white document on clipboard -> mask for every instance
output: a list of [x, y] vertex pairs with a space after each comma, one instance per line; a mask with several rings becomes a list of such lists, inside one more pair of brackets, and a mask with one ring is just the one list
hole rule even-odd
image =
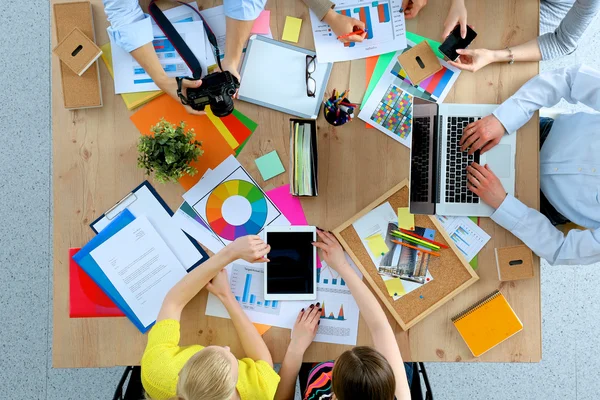
[[175, 224], [171, 218], [172, 213], [168, 207], [147, 181], [146, 181], [120, 201], [112, 208], [90, 225], [93, 230], [97, 232], [101, 231], [125, 209], [127, 209], [136, 217], [146, 216], [151, 224], [184, 267], [188, 271], [207, 259], [208, 255], [196, 244]]

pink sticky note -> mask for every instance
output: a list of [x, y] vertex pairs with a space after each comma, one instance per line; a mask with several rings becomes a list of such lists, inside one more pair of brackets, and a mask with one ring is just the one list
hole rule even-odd
[[251, 31], [252, 34], [261, 34], [265, 35], [270, 33], [270, 10], [263, 10], [255, 21]]
[[[308, 225], [308, 223], [299, 198], [295, 197], [290, 194], [290, 185], [288, 184], [268, 191], [267, 190], [266, 194], [290, 222], [293, 225]], [[317, 268], [321, 268], [321, 262], [319, 257], [317, 254]]]

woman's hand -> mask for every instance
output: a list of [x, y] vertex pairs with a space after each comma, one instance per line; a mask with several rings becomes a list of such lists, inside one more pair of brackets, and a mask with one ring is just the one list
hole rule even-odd
[[500, 181], [494, 173], [489, 168], [487, 164], [484, 167], [474, 162], [469, 166], [467, 168], [467, 174], [469, 182], [467, 186], [469, 190], [470, 190], [482, 199], [487, 204], [496, 209], [500, 207], [507, 195]]
[[229, 254], [232, 262], [233, 260], [242, 259], [251, 263], [269, 262], [268, 258], [265, 257], [269, 252], [271, 248], [257, 235], [248, 235], [239, 238], [225, 247], [225, 249]]
[[207, 290], [214, 295], [220, 299], [226, 298], [228, 296], [232, 294], [229, 284], [227, 275], [227, 271], [223, 269], [206, 285]]
[[[338, 13], [331, 9], [327, 13], [323, 19], [331, 28], [336, 37], [342, 36], [360, 29], [365, 30], [365, 25], [362, 21]], [[362, 42], [366, 36], [366, 32], [360, 35], [356, 34], [341, 38], [338, 40], [344, 43], [351, 42]]]
[[407, 5], [404, 6], [404, 10], [405, 18], [407, 19], [411, 19], [416, 17], [422, 8], [426, 6], [427, 4], [427, 0], [409, 0], [407, 4]]
[[316, 303], [316, 305], [312, 304], [308, 309], [302, 309], [298, 316], [292, 331], [292, 338], [288, 349], [295, 351], [298, 354], [303, 354], [308, 348], [315, 338], [320, 322], [320, 315], [322, 310], [320, 307], [320, 303]]
[[472, 154], [481, 149], [480, 153], [482, 154], [490, 150], [500, 142], [505, 131], [504, 127], [496, 117], [492, 114], [485, 117], [466, 126], [459, 143], [461, 146], [461, 151], [465, 151], [469, 148], [469, 154]]
[[[158, 85], [162, 90], [173, 98], [179, 103], [181, 103], [181, 99], [178, 97], [177, 92], [178, 87], [177, 82], [175, 78], [169, 78], [162, 84]], [[182, 94], [187, 97], [187, 88], [197, 88], [201, 86], [203, 81], [199, 80], [192, 80], [184, 79], [182, 82]], [[203, 111], [194, 110], [190, 105], [182, 105], [188, 113], [194, 115], [203, 115], [207, 114]]]
[[448, 61], [448, 63], [455, 67], [466, 71], [475, 72], [488, 65], [488, 64], [496, 62], [495, 51], [484, 49], [459, 49], [455, 51], [460, 55], [457, 61]]
[[464, 4], [464, 0], [454, 0], [449, 11], [446, 19], [444, 23], [444, 27], [442, 35], [442, 41], [444, 41], [451, 33], [454, 28], [459, 24], [461, 28], [461, 36], [464, 40], [467, 34], [467, 10]]
[[344, 251], [342, 247], [333, 234], [318, 229], [317, 233], [322, 242], [314, 242], [313, 245], [322, 250], [322, 257], [326, 263], [339, 273], [341, 269], [350, 268], [345, 256]]

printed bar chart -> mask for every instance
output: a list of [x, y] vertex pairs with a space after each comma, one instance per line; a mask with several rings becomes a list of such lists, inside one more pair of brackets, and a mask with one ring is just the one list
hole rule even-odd
[[248, 266], [237, 264], [233, 264], [231, 274], [231, 287], [236, 299], [244, 309], [260, 312], [279, 315], [280, 309], [280, 305], [278, 301], [272, 301], [264, 300], [264, 292], [263, 287], [264, 271], [260, 268], [246, 267]]
[[323, 301], [321, 314], [320, 318], [323, 319], [345, 321], [343, 306], [343, 304], [341, 305], [337, 316], [335, 316], [333, 312], [330, 312], [328, 316], [326, 311], [325, 304]]

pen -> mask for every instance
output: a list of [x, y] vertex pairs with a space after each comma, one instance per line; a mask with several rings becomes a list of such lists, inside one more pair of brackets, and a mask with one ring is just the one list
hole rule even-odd
[[358, 29], [360, 30], [355, 31], [342, 35], [338, 36], [337, 39], [341, 39], [346, 38], [353, 35], [361, 35], [367, 32], [365, 31], [367, 30]]
[[438, 257], [440, 256], [440, 254], [432, 251], [428, 251], [402, 242], [397, 241], [392, 239], [392, 242], [403, 246], [409, 248], [428, 254]]
[[410, 242], [418, 244], [425, 247], [430, 248], [435, 251], [439, 251], [440, 247], [436, 245], [429, 243], [413, 237], [397, 231], [393, 231], [390, 233], [394, 236], [402, 238], [402, 239], [410, 241]]
[[400, 231], [408, 235], [428, 242], [438, 246], [442, 248], [449, 248], [448, 246], [433, 240], [428, 239], [413, 232], [405, 229], [400, 228]]

